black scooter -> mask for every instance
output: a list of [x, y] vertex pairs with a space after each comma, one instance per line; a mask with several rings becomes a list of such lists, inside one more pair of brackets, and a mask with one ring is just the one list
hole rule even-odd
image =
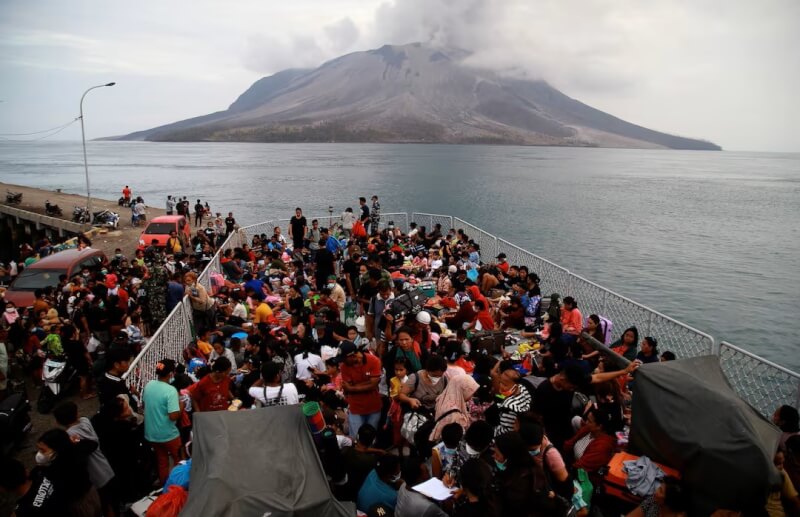
[[58, 205], [52, 204], [47, 200], [45, 204], [46, 215], [51, 216], [60, 216], [63, 214], [62, 210]]
[[23, 194], [20, 192], [15, 192], [9, 191], [7, 190], [6, 198], [6, 202], [10, 204], [20, 204], [22, 200]]

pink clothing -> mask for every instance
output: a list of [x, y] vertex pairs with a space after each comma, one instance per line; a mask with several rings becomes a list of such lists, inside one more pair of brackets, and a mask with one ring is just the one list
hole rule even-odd
[[560, 320], [563, 332], [569, 334], [576, 335], [576, 336], [580, 334], [583, 327], [583, 318], [580, 310], [576, 308], [571, 310], [568, 310], [562, 306]]
[[465, 375], [466, 371], [462, 367], [451, 364], [448, 364], [445, 372], [444, 373], [444, 377], [451, 379], [454, 377], [461, 375]]
[[451, 423], [457, 423], [463, 427], [465, 431], [471, 422], [470, 414], [467, 408], [467, 401], [471, 400], [475, 393], [479, 387], [478, 383], [470, 375], [458, 375], [447, 379], [448, 383], [443, 392], [437, 397], [435, 407], [435, 414], [436, 418], [440, 418], [451, 410], [457, 410], [444, 416], [436, 423], [435, 427], [431, 434], [430, 439], [434, 443], [440, 440], [442, 429], [447, 425]]

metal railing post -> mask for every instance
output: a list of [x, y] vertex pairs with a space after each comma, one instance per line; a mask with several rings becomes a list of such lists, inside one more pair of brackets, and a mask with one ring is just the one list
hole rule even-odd
[[649, 312], [646, 335], [651, 336], [652, 335], [651, 331], [654, 314], [653, 312]]

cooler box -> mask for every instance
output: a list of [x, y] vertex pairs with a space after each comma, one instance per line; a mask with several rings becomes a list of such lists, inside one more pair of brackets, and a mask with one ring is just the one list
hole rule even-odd
[[[627, 474], [623, 471], [624, 461], [636, 460], [640, 457], [624, 452], [619, 452], [614, 455], [610, 461], [603, 479], [603, 491], [606, 495], [622, 501], [638, 505], [642, 499], [629, 491], [626, 485]], [[667, 476], [681, 477], [676, 470], [658, 463], [656, 463]]]
[[422, 291], [423, 294], [430, 299], [436, 295], [436, 284], [431, 281], [422, 281], [418, 286], [418, 290]]

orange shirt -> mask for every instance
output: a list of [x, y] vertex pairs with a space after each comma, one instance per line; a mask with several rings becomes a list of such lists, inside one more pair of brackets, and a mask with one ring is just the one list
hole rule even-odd
[[583, 327], [583, 320], [581, 312], [577, 309], [568, 310], [562, 306], [560, 320], [563, 332], [574, 335], [579, 335]]

